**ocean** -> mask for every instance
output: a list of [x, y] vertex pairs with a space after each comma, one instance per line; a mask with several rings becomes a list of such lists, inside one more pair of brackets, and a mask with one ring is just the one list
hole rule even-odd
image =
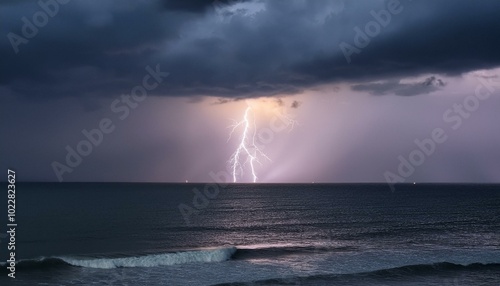
[[[1, 260], [0, 285], [389, 285], [500, 285], [500, 185], [406, 184], [397, 186], [393, 193], [386, 184], [229, 184], [225, 186], [196, 184], [110, 183], [16, 183], [16, 267], [15, 280], [7, 276], [7, 239], [0, 237], [0, 256]], [[0, 228], [5, 235], [7, 220], [7, 191], [2, 200]]]

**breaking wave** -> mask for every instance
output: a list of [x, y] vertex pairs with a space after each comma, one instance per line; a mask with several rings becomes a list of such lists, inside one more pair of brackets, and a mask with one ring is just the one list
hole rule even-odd
[[[158, 254], [117, 258], [102, 258], [80, 257], [44, 257], [36, 259], [22, 260], [17, 263], [16, 268], [24, 269], [35, 268], [46, 268], [62, 266], [73, 266], [89, 268], [110, 269], [124, 267], [149, 267], [166, 266], [179, 264], [196, 263], [223, 262], [230, 259], [236, 251], [236, 247], [228, 247], [209, 250], [200, 250]], [[1, 266], [5, 266], [4, 262]]]

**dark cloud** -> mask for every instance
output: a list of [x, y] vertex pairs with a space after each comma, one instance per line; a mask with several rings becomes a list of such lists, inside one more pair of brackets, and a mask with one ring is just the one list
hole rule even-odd
[[[165, 84], [154, 90], [154, 95], [177, 96], [198, 96], [209, 95], [238, 98], [294, 94], [319, 84], [347, 81], [354, 82], [411, 76], [427, 73], [453, 75], [476, 69], [500, 66], [500, 1], [485, 0], [478, 3], [465, 0], [423, 1], [401, 0], [402, 12], [392, 16], [389, 24], [358, 53], [352, 55], [352, 61], [348, 63], [338, 44], [344, 42], [354, 45], [355, 26], [363, 28], [374, 19], [370, 12], [385, 9], [387, 1], [336, 1], [320, 0], [306, 3], [302, 1], [222, 1], [215, 4], [211, 1], [104, 1], [94, 2], [74, 0], [60, 7], [59, 11], [28, 43], [19, 45], [19, 53], [15, 54], [7, 36], [0, 44], [2, 63], [0, 70], [0, 88], [12, 94], [32, 99], [115, 96], [127, 92], [143, 78], [145, 65], [159, 65], [171, 74]], [[22, 16], [32, 20], [33, 13], [41, 9], [35, 2], [14, 3], [10, 1], [2, 3], [5, 31], [22, 35]], [[426, 87], [414, 86], [398, 87], [395, 82], [363, 87], [380, 92], [394, 90], [401, 95], [413, 95], [419, 92], [427, 93], [440, 86], [433, 83]]]
[[237, 3], [242, 3], [248, 0], [188, 0], [190, 1], [182, 0], [162, 0], [161, 4], [164, 9], [170, 11], [182, 11], [199, 13], [204, 12], [208, 9], [218, 9], [223, 8], [229, 5], [233, 5]]
[[224, 104], [235, 101], [233, 99], [223, 98], [217, 98], [217, 101], [212, 104]]
[[301, 102], [294, 100], [291, 105], [291, 108], [298, 108], [301, 104]]
[[161, 3], [163, 8], [170, 11], [182, 11], [195, 12], [199, 13], [204, 11], [207, 7], [213, 6], [215, 1], [205, 0], [192, 0], [188, 1], [178, 0], [162, 0]]
[[421, 83], [426, 86], [434, 86], [439, 87], [443, 87], [447, 84], [441, 79], [436, 77], [436, 76], [432, 76], [427, 78]]
[[365, 91], [371, 94], [376, 95], [382, 95], [393, 94], [403, 96], [410, 96], [431, 93], [438, 90], [447, 84], [441, 79], [434, 76], [432, 76], [427, 78], [420, 82], [412, 83], [402, 83], [398, 80], [393, 80], [381, 82], [374, 83], [358, 84], [351, 86], [351, 89], [357, 91]]

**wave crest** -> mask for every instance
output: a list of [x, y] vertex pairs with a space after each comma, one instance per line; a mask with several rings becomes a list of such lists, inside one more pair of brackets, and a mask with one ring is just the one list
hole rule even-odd
[[44, 257], [37, 259], [19, 261], [16, 267], [23, 268], [33, 268], [56, 267], [62, 265], [67, 265], [88, 268], [110, 269], [124, 267], [149, 267], [166, 266], [179, 264], [194, 263], [223, 262], [230, 259], [236, 251], [236, 247], [228, 247], [209, 250], [199, 250], [170, 253], [148, 255], [140, 256], [117, 258], [62, 257]]
[[165, 266], [190, 263], [217, 262], [228, 261], [236, 251], [235, 247], [210, 250], [192, 251], [149, 255], [136, 257], [114, 258], [92, 259], [79, 259], [59, 257], [64, 261], [70, 265], [89, 268], [109, 269], [123, 267], [148, 267]]

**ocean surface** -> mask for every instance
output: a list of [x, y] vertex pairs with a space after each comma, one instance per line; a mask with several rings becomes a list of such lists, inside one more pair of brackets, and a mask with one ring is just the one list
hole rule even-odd
[[[16, 257], [18, 261], [15, 280], [6, 276], [7, 240], [0, 237], [0, 259], [4, 262], [0, 271], [0, 285], [299, 285], [500, 285], [500, 185], [461, 185], [431, 184], [399, 185], [393, 193], [385, 184], [233, 184], [221, 186], [199, 184], [51, 183], [16, 183]], [[3, 188], [0, 230], [5, 233], [7, 215], [6, 206], [7, 188]]]

